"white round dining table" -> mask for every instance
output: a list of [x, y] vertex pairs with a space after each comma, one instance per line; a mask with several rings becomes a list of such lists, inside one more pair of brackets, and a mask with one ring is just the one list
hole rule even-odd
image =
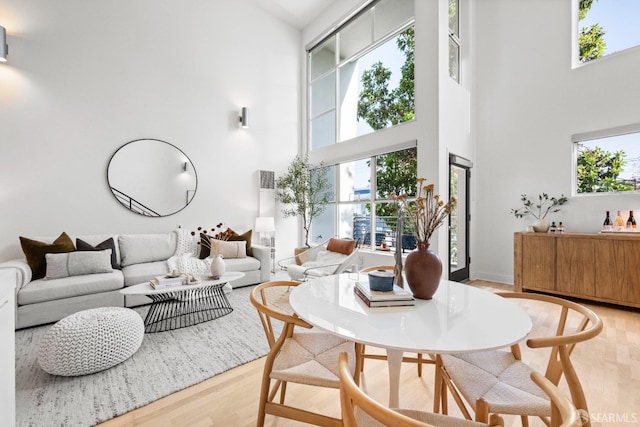
[[399, 381], [403, 352], [411, 352], [433, 354], [448, 354], [484, 351], [507, 347], [524, 339], [531, 332], [532, 322], [527, 313], [512, 301], [486, 290], [457, 282], [442, 280], [432, 300], [415, 299], [414, 306], [382, 307], [368, 307], [354, 292], [355, 281], [368, 282], [367, 274], [346, 273], [311, 279], [293, 288], [289, 297], [290, 305], [297, 315], [312, 325], [335, 335], [364, 344], [386, 349], [389, 369], [389, 407], [399, 407]]

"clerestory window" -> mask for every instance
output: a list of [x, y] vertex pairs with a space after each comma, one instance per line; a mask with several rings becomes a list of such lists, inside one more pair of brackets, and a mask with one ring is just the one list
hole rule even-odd
[[459, 5], [459, 0], [448, 0], [449, 32], [449, 74], [452, 79], [459, 83], [460, 81], [460, 67], [461, 45], [459, 28], [460, 30]]
[[613, 53], [640, 45], [640, 2], [636, 0], [578, 0], [578, 15], [579, 21], [577, 38], [578, 36], [579, 59], [580, 63], [586, 63]]
[[364, 135], [414, 119], [414, 0], [377, 0], [308, 50], [308, 149], [313, 150]]

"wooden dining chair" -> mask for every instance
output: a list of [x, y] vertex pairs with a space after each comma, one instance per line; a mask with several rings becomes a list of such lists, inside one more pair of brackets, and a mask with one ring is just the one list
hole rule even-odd
[[[533, 368], [521, 360], [521, 350], [518, 344], [511, 347], [511, 351], [499, 350], [487, 352], [437, 356], [434, 398], [434, 412], [447, 413], [447, 389], [466, 418], [471, 419], [470, 411], [475, 412], [475, 421], [486, 421], [490, 414], [505, 414], [520, 415], [523, 426], [528, 426], [528, 416], [536, 416], [546, 420], [552, 415], [548, 397], [530, 378]], [[547, 335], [527, 339], [526, 344], [530, 349], [544, 349], [550, 352], [546, 365], [545, 377], [556, 387], [563, 375], [568, 386], [573, 404], [583, 414], [588, 414], [587, 402], [577, 373], [571, 361], [571, 354], [577, 344], [593, 338], [603, 330], [603, 323], [596, 313], [580, 304], [560, 298], [541, 294], [527, 293], [499, 293], [506, 298], [519, 299], [535, 308], [536, 304], [545, 304], [545, 309], [541, 311], [539, 305], [535, 311], [531, 310], [530, 314], [534, 320], [534, 328], [556, 330]], [[589, 427], [590, 421], [588, 415], [583, 418], [583, 425]], [[551, 312], [557, 314], [551, 319], [547, 314]]]
[[[486, 427], [490, 424], [471, 421], [440, 414], [436, 414], [410, 409], [391, 409], [376, 401], [366, 394], [354, 381], [349, 368], [347, 353], [341, 353], [339, 357], [340, 397], [343, 422], [345, 427], [380, 427], [384, 426], [403, 427], [427, 427], [431, 426], [448, 427]], [[501, 419], [497, 418], [495, 425], [502, 425]]]
[[[342, 426], [342, 420], [285, 404], [285, 398], [287, 383], [296, 383], [311, 386], [339, 389], [340, 383], [338, 372], [338, 355], [343, 351], [348, 357], [348, 369], [355, 382], [359, 382], [360, 368], [360, 345], [328, 333], [316, 331], [312, 326], [293, 313], [288, 304], [288, 288], [298, 286], [301, 282], [291, 281], [273, 281], [260, 284], [253, 289], [250, 295], [251, 302], [257, 310], [269, 344], [270, 350], [265, 361], [261, 386], [257, 426], [262, 427], [267, 414], [283, 417], [311, 424], [325, 426]], [[280, 398], [275, 400], [279, 390]]]
[[[422, 377], [422, 364], [435, 364], [435, 359], [429, 356], [425, 357], [422, 353], [417, 353], [416, 357], [404, 356], [402, 361], [408, 363], [417, 363], [418, 377]], [[366, 353], [366, 347], [364, 344], [362, 347], [360, 368], [362, 372], [364, 368], [364, 359], [381, 360], [388, 360], [386, 355], [371, 353]], [[374, 266], [361, 269], [358, 273], [365, 274], [369, 272], [378, 270], [387, 271], [394, 271], [394, 266], [384, 265], [379, 266]]]
[[[345, 427], [360, 427], [364, 426], [375, 427], [385, 426], [418, 427], [432, 426], [444, 427], [448, 426], [457, 427], [500, 426], [504, 425], [504, 420], [499, 415], [491, 415], [489, 424], [421, 411], [408, 409], [391, 409], [374, 400], [360, 389], [353, 380], [350, 374], [347, 355], [342, 353], [339, 360], [340, 393], [342, 416]], [[569, 398], [562, 393], [554, 384], [541, 374], [533, 371], [530, 376], [531, 380], [542, 389], [549, 398], [551, 415], [549, 427], [580, 427], [582, 422], [578, 411]]]

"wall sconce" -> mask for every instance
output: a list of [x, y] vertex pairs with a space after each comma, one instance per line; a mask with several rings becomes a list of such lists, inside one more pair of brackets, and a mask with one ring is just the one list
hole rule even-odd
[[4, 27], [0, 26], [0, 62], [6, 62], [7, 60], [8, 50], [8, 46], [6, 40], [6, 31]]
[[183, 163], [182, 172], [187, 172], [188, 168], [188, 162], [185, 162]]
[[247, 107], [242, 107], [240, 116], [239, 117], [239, 126], [242, 128], [248, 128], [248, 111]]

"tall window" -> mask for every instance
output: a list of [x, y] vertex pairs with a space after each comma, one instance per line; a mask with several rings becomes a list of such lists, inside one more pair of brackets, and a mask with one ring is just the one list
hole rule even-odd
[[327, 146], [414, 119], [414, 0], [377, 0], [308, 51], [308, 100], [309, 146], [311, 150]]
[[[588, 134], [574, 136], [576, 164], [576, 194], [623, 192], [640, 190], [640, 124], [627, 128], [601, 131]], [[634, 132], [630, 130], [636, 128]]]
[[[334, 200], [321, 216], [315, 219], [312, 226], [313, 243], [319, 243], [336, 234], [341, 237], [351, 237], [364, 243], [365, 248], [382, 250], [395, 248], [396, 238], [397, 208], [389, 197], [391, 191], [397, 194], [404, 193], [414, 197], [416, 189], [417, 165], [416, 147], [338, 164], [328, 167]], [[411, 230], [407, 229], [402, 244], [404, 249], [414, 249], [415, 243]]]
[[459, 28], [459, 0], [449, 0], [448, 5], [449, 27], [449, 74], [456, 82], [460, 83], [460, 56], [461, 46]]
[[578, 34], [579, 58], [581, 62], [588, 62], [606, 55], [640, 45], [640, 3], [636, 0], [579, 0], [579, 23]]

